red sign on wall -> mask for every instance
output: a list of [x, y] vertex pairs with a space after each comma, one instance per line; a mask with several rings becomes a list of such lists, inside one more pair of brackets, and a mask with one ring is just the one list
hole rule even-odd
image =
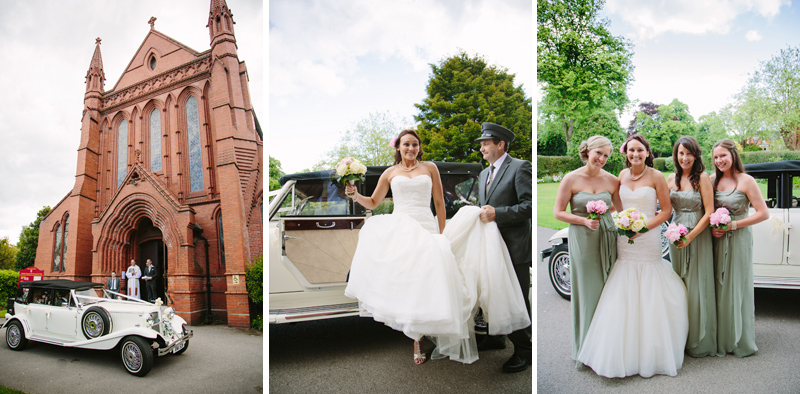
[[18, 284], [24, 281], [31, 281], [42, 280], [44, 274], [43, 270], [41, 270], [33, 266], [31, 266], [24, 269], [19, 272], [19, 277]]

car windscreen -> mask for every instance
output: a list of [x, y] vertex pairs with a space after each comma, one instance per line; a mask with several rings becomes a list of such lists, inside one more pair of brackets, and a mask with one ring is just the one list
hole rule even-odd
[[78, 303], [82, 305], [86, 305], [94, 303], [101, 301], [106, 298], [102, 288], [98, 287], [94, 288], [79, 289], [75, 290], [75, 295]]

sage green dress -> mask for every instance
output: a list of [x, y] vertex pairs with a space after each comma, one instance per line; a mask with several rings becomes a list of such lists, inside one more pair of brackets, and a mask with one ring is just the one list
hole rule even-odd
[[[569, 244], [573, 335], [572, 358], [576, 359], [590, 325], [606, 279], [616, 258], [616, 246], [617, 232], [609, 211], [601, 217], [598, 229], [594, 231], [582, 225], [569, 225]], [[612, 196], [610, 192], [605, 191], [597, 194], [585, 192], [580, 192], [573, 194], [570, 201], [571, 213], [583, 217], [588, 217], [585, 204], [591, 201], [601, 200], [612, 208]]]
[[[753, 238], [751, 226], [739, 229], [727, 231], [722, 237], [714, 239], [714, 252], [716, 283], [718, 336], [717, 355], [722, 356], [731, 352], [738, 357], [745, 357], [756, 353], [758, 349], [755, 343], [755, 331], [753, 269]], [[726, 207], [729, 211], [733, 222], [747, 217], [750, 202], [745, 193], [738, 190], [731, 191], [716, 191], [715, 196], [715, 207]]]
[[[714, 277], [714, 268], [712, 234], [708, 226], [685, 248], [679, 250], [674, 244], [670, 243], [670, 254], [673, 268], [683, 281], [688, 291], [689, 332], [685, 351], [692, 357], [701, 357], [717, 355], [717, 319]], [[705, 213], [700, 191], [692, 189], [679, 191], [670, 189], [670, 199], [673, 209], [673, 223], [682, 224], [692, 231]]]

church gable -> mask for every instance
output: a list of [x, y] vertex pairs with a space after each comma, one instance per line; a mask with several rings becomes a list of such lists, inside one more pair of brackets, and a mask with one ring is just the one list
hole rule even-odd
[[121, 90], [180, 66], [190, 63], [198, 59], [202, 54], [175, 40], [155, 30], [151, 29], [114, 87], [110, 92]]

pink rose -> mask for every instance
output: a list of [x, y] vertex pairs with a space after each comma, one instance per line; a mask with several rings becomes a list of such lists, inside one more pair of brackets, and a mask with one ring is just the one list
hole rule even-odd
[[586, 203], [586, 208], [587, 212], [592, 213], [594, 213], [596, 208], [596, 201], [590, 201]]
[[396, 147], [397, 137], [393, 137], [390, 142], [389, 145], [389, 146], [394, 148]]
[[348, 165], [353, 162], [353, 158], [349, 157], [342, 159], [341, 163], [344, 164]]
[[608, 209], [608, 208], [607, 204], [603, 201], [599, 200], [595, 202], [595, 212], [601, 215], [606, 213]]
[[637, 220], [641, 218], [640, 214], [639, 212], [634, 210], [630, 214], [630, 218], [633, 220]]
[[619, 220], [620, 224], [624, 227], [629, 227], [630, 222], [630, 218], [626, 216], [622, 216]]

